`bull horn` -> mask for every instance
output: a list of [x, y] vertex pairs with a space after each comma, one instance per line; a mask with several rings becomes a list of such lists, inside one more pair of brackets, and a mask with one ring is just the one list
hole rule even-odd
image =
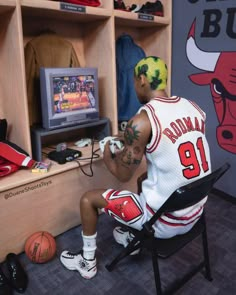
[[219, 52], [209, 52], [201, 50], [196, 44], [195, 39], [195, 29], [196, 19], [195, 19], [192, 24], [188, 35], [188, 41], [187, 39], [186, 49], [187, 57], [191, 64], [197, 68], [201, 70], [209, 71], [213, 72], [215, 68], [216, 64], [221, 53]]

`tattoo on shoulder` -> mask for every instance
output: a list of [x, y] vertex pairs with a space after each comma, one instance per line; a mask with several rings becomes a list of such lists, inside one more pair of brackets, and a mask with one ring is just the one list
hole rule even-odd
[[138, 140], [140, 135], [140, 131], [137, 130], [137, 125], [133, 125], [133, 121], [131, 121], [131, 122], [127, 124], [124, 136], [126, 141], [128, 145], [132, 145], [134, 141], [134, 140]]

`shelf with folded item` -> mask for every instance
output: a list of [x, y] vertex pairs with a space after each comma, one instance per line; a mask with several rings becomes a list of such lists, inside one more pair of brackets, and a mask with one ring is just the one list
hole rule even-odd
[[27, 0], [21, 0], [21, 6], [23, 17], [28, 15], [36, 17], [49, 18], [57, 19], [61, 20], [81, 22], [86, 22], [106, 19], [112, 15], [112, 9], [100, 7], [82, 6], [61, 2], [50, 1], [40, 0], [35, 1]]
[[116, 25], [125, 25], [137, 27], [157, 26], [165, 26], [170, 24], [171, 22], [170, 18], [166, 16], [167, 17], [155, 16], [150, 14], [136, 13], [130, 12], [128, 11], [114, 10], [115, 21]]

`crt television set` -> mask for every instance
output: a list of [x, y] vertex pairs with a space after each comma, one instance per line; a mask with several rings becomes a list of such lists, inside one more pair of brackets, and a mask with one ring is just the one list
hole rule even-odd
[[40, 67], [40, 86], [41, 98], [42, 120], [42, 127], [46, 129], [54, 129], [83, 124], [99, 120], [99, 108], [98, 85], [98, 72], [96, 68], [48, 68]]

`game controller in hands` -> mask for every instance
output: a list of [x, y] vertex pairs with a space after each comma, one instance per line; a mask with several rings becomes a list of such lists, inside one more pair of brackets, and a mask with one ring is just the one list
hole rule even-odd
[[116, 153], [117, 150], [122, 150], [124, 145], [123, 145], [122, 141], [121, 141], [116, 137], [109, 136], [99, 141], [99, 146], [102, 153], [104, 152], [105, 146], [108, 141], [110, 141], [110, 150], [112, 154]]

